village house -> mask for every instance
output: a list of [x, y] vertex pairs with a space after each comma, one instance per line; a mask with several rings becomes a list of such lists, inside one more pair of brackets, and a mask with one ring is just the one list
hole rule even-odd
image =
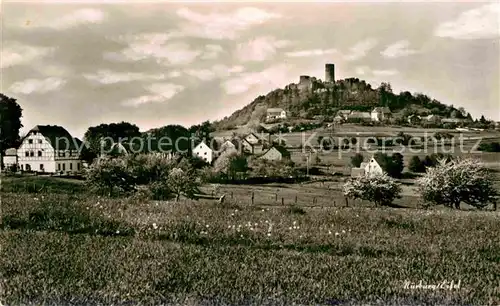
[[467, 119], [457, 118], [444, 118], [440, 121], [443, 123], [450, 123], [457, 124], [467, 122]]
[[253, 145], [257, 144], [262, 142], [261, 138], [257, 135], [254, 133], [249, 133], [243, 137], [243, 141], [244, 140], [250, 144]]
[[353, 111], [347, 116], [347, 120], [353, 120], [366, 121], [370, 121], [372, 120], [371, 113], [367, 112]]
[[21, 144], [17, 150], [17, 157], [19, 169], [23, 171], [30, 171], [50, 173], [60, 173], [79, 172], [82, 168], [82, 162], [80, 159], [80, 150], [82, 146], [82, 142], [76, 138], [73, 138], [67, 130], [60, 126], [44, 125], [37, 125], [28, 132], [26, 136], [22, 139]]
[[407, 117], [407, 122], [410, 124], [418, 124], [422, 121], [422, 117], [418, 115], [414, 114], [411, 115]]
[[375, 107], [372, 111], [371, 113], [371, 117], [372, 121], [380, 122], [391, 118], [392, 113], [388, 107]]
[[198, 157], [208, 163], [212, 163], [212, 162], [214, 158], [214, 151], [203, 141], [202, 141], [192, 150], [192, 154], [194, 157]]
[[371, 159], [367, 162], [362, 162], [359, 168], [355, 168], [355, 167], [351, 169], [351, 177], [361, 176], [365, 175], [369, 176], [374, 175], [379, 175], [384, 173], [384, 171], [381, 165], [381, 161], [378, 161], [375, 155], [371, 157]]
[[269, 121], [279, 119], [286, 119], [286, 111], [281, 108], [271, 108], [267, 109], [266, 121]]
[[264, 159], [272, 161], [279, 161], [287, 159], [290, 159], [291, 155], [289, 151], [285, 148], [281, 146], [276, 145], [267, 150], [264, 154], [259, 157], [259, 159]]
[[423, 117], [422, 120], [424, 120], [429, 123], [434, 123], [436, 124], [441, 122], [441, 117], [437, 115], [433, 114], [430, 114], [430, 115]]
[[8, 168], [17, 167], [18, 163], [17, 149], [13, 148], [10, 148], [5, 151], [5, 155], [3, 157], [3, 165], [6, 169]]

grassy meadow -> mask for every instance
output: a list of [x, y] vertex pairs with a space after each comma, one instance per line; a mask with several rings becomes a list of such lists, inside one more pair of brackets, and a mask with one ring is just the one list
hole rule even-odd
[[[500, 303], [500, 285], [498, 275], [500, 268], [500, 213], [496, 212], [350, 207], [302, 208], [298, 205], [272, 206], [261, 204], [257, 197], [254, 206], [229, 200], [223, 204], [212, 201], [155, 202], [139, 198], [107, 199], [72, 191], [67, 182], [57, 181], [64, 187], [58, 192], [37, 193], [4, 191], [1, 195], [2, 205], [2, 228], [0, 235], [2, 258], [0, 262], [1, 300], [8, 305], [29, 304], [43, 305], [96, 304], [130, 305], [143, 304], [180, 304], [185, 305], [240, 304], [288, 305], [292, 303], [329, 305], [371, 303], [384, 305], [457, 304], [493, 305]], [[405, 288], [405, 281], [417, 285], [420, 281], [424, 284], [438, 284], [444, 281], [460, 283], [460, 288], [432, 290]]]

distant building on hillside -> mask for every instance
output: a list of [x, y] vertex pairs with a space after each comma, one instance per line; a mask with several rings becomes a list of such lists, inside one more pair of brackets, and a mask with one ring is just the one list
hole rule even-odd
[[424, 117], [421, 119], [429, 123], [434, 123], [436, 124], [441, 122], [442, 117], [438, 115], [432, 114], [429, 115]]
[[203, 141], [202, 141], [193, 149], [192, 154], [193, 156], [198, 157], [202, 159], [206, 162], [208, 163], [212, 163], [214, 156], [214, 151]]
[[367, 162], [362, 162], [359, 168], [355, 168], [355, 167], [351, 169], [351, 177], [354, 177], [366, 175], [368, 176], [373, 175], [379, 175], [384, 173], [384, 171], [381, 165], [381, 161], [378, 161], [376, 156], [375, 155]]
[[467, 119], [457, 118], [444, 118], [440, 121], [443, 123], [452, 123], [457, 124], [467, 122]]
[[371, 119], [374, 121], [378, 122], [386, 120], [390, 118], [392, 114], [390, 109], [387, 107], [376, 107], [372, 110], [371, 115]]
[[411, 115], [407, 117], [407, 122], [410, 124], [418, 124], [422, 121], [422, 117], [418, 115], [414, 114]]
[[372, 119], [371, 113], [370, 112], [366, 112], [354, 111], [347, 115], [347, 120], [366, 121], [371, 121]]
[[264, 154], [259, 157], [260, 159], [264, 159], [274, 161], [280, 161], [286, 159], [290, 159], [291, 155], [289, 151], [285, 148], [281, 146], [276, 145], [267, 150]]
[[269, 121], [279, 119], [286, 119], [286, 111], [281, 108], [271, 108], [267, 109], [266, 121]]

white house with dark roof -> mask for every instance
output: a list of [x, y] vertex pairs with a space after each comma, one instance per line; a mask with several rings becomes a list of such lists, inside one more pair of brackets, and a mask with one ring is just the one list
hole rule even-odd
[[20, 171], [29, 171], [51, 173], [63, 173], [78, 172], [82, 170], [82, 162], [80, 159], [80, 151], [83, 145], [81, 141], [71, 136], [69, 132], [61, 126], [43, 125], [37, 125], [28, 132], [26, 136], [22, 139], [21, 144], [17, 149], [17, 160]]
[[389, 108], [387, 107], [376, 107], [372, 110], [371, 115], [371, 119], [374, 121], [378, 122], [386, 120], [390, 118], [392, 114]]
[[214, 151], [203, 141], [202, 141], [192, 150], [192, 154], [193, 156], [201, 158], [203, 160], [208, 163], [212, 163], [212, 162], [214, 158]]
[[267, 110], [266, 121], [274, 120], [279, 119], [286, 119], [286, 111], [281, 108], [268, 108]]
[[375, 154], [374, 156], [372, 156], [368, 162], [362, 162], [359, 168], [352, 168], [351, 171], [351, 176], [353, 177], [366, 175], [370, 176], [371, 175], [379, 175], [384, 173], [384, 171], [380, 163], [382, 161], [377, 161]]

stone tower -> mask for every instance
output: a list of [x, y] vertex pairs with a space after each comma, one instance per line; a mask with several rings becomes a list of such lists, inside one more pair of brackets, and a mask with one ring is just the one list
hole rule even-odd
[[335, 82], [335, 65], [333, 64], [325, 64], [325, 82]]

